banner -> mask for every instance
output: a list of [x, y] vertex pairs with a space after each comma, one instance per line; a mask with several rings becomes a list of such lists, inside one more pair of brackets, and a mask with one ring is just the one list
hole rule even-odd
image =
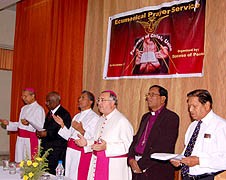
[[203, 75], [204, 44], [205, 24], [205, 0], [181, 0], [162, 4], [157, 6], [152, 6], [123, 13], [122, 13], [109, 17], [108, 28], [107, 46], [106, 50], [105, 63], [103, 77], [105, 79], [134, 78], [160, 78], [183, 77], [199, 77]]

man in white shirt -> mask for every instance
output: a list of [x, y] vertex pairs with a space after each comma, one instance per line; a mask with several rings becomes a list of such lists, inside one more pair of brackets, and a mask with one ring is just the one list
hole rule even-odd
[[81, 94], [80, 98], [78, 100], [78, 106], [81, 111], [80, 113], [76, 114], [72, 120], [72, 123], [69, 129], [65, 126], [64, 125], [63, 120], [58, 116], [54, 116], [54, 120], [61, 126], [61, 128], [58, 132], [58, 134], [68, 141], [66, 156], [65, 172], [65, 176], [70, 178], [73, 180], [86, 180], [87, 178], [88, 171], [91, 157], [92, 153], [84, 153], [84, 149], [76, 145], [74, 141], [78, 138], [78, 134], [82, 134], [85, 138], [90, 139], [94, 137], [95, 130], [99, 117], [92, 109], [93, 109], [95, 101], [95, 97], [94, 96], [91, 92], [84, 90]]
[[7, 131], [18, 131], [17, 141], [16, 142], [15, 156], [15, 160], [18, 164], [21, 160], [24, 160], [26, 156], [27, 157], [31, 158], [32, 157], [37, 153], [38, 147], [38, 139], [35, 133], [36, 129], [42, 129], [45, 119], [45, 114], [44, 110], [37, 102], [35, 96], [35, 92], [33, 88], [25, 88], [22, 92], [22, 100], [23, 100], [25, 104], [21, 109], [18, 122], [13, 122], [6, 120], [1, 120], [1, 121], [6, 127]]
[[[197, 89], [187, 94], [188, 109], [193, 120], [194, 120], [189, 127], [185, 135], [185, 148], [183, 153], [186, 157], [181, 160], [171, 160], [172, 164], [177, 167], [181, 166], [182, 176], [183, 180], [190, 180], [194, 179], [207, 180], [213, 180], [215, 175], [221, 172], [226, 169], [226, 120], [215, 114], [212, 110], [212, 98], [210, 94], [207, 90]], [[198, 136], [196, 132], [196, 140], [191, 141], [197, 125], [201, 123], [198, 134]], [[187, 156], [186, 153], [191, 151], [191, 155]], [[188, 171], [186, 171], [186, 166], [187, 168]], [[186, 147], [190, 147], [190, 149]]]
[[80, 139], [75, 141], [78, 145], [84, 147], [88, 152], [92, 151], [92, 158], [90, 164], [88, 176], [87, 180], [127, 180], [131, 179], [131, 173], [129, 168], [127, 164], [127, 160], [128, 152], [133, 136], [133, 130], [132, 126], [126, 117], [121, 113], [117, 109], [117, 97], [115, 93], [110, 90], [106, 90], [101, 93], [97, 101], [99, 111], [103, 114], [102, 115], [97, 124], [97, 130], [96, 128], [94, 139], [87, 139], [83, 136], [79, 135]]

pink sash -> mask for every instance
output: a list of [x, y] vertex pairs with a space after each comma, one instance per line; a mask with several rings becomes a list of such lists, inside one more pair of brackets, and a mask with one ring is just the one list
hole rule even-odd
[[33, 132], [22, 129], [19, 128], [18, 131], [18, 136], [24, 138], [29, 138], [30, 140], [31, 157], [33, 159], [36, 154], [37, 154], [38, 150], [38, 139], [35, 132]]
[[93, 154], [96, 155], [97, 158], [96, 163], [96, 168], [95, 173], [94, 180], [108, 180], [109, 178], [109, 159], [112, 158], [119, 158], [128, 157], [128, 154], [121, 155], [117, 156], [106, 157], [105, 151], [93, 151]]
[[80, 151], [81, 153], [78, 169], [78, 180], [87, 180], [88, 173], [90, 161], [91, 159], [92, 153], [85, 153], [83, 148], [80, 147], [76, 145], [73, 139], [69, 138], [67, 146], [73, 149]]

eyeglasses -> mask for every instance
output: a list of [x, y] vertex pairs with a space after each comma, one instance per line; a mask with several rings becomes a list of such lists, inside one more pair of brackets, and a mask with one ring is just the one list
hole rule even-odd
[[101, 103], [107, 101], [114, 101], [112, 99], [108, 99], [98, 98], [97, 101], [97, 103]]
[[145, 98], [149, 97], [160, 96], [162, 95], [155, 93], [147, 93], [146, 95], [145, 93]]

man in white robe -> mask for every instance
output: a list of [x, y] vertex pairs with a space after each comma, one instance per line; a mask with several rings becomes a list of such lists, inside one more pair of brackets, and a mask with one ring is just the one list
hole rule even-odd
[[35, 97], [35, 93], [33, 88], [25, 88], [22, 92], [22, 99], [26, 105], [23, 106], [20, 113], [18, 122], [13, 122], [6, 120], [0, 120], [2, 124], [6, 125], [6, 130], [9, 131], [18, 131], [17, 141], [16, 142], [15, 156], [15, 160], [18, 164], [22, 159], [23, 161], [26, 157], [30, 158], [34, 156], [37, 152], [38, 148], [38, 139], [35, 133], [37, 128], [38, 130], [42, 129], [44, 124], [45, 117], [45, 113], [43, 107], [38, 104]]
[[97, 125], [96, 133], [94, 139], [87, 139], [83, 136], [79, 135], [80, 139], [75, 142], [80, 146], [85, 146], [86, 152], [93, 151], [92, 157], [89, 169], [88, 180], [122, 180], [127, 180], [131, 179], [131, 173], [129, 168], [127, 164], [127, 153], [133, 138], [133, 130], [132, 126], [126, 117], [121, 113], [117, 109], [117, 97], [115, 93], [111, 90], [107, 90], [102, 92], [97, 102], [99, 111], [103, 114], [100, 118]]
[[95, 101], [94, 95], [91, 92], [87, 91], [82, 91], [81, 95], [78, 101], [78, 105], [81, 112], [75, 115], [72, 121], [71, 127], [68, 129], [64, 124], [61, 118], [57, 116], [58, 117], [54, 117], [55, 121], [60, 125], [61, 125], [61, 129], [58, 132], [59, 135], [65, 139], [68, 140], [68, 145], [66, 154], [65, 175], [67, 177], [68, 177], [73, 180], [86, 180], [87, 178], [88, 170], [91, 157], [92, 153], [86, 153], [85, 155], [83, 148], [77, 146], [74, 141], [78, 138], [78, 134], [84, 135], [85, 138], [90, 139], [94, 137], [95, 130], [97, 122], [98, 122], [99, 116], [92, 110], [94, 105]]

